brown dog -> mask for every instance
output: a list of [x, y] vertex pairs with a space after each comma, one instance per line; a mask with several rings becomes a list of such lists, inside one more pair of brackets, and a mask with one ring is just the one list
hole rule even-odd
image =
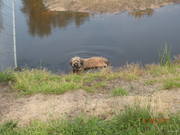
[[105, 68], [109, 65], [109, 61], [105, 58], [101, 57], [95, 57], [87, 58], [73, 57], [70, 61], [70, 65], [71, 65], [73, 69], [73, 73], [78, 73], [89, 69], [100, 68]]

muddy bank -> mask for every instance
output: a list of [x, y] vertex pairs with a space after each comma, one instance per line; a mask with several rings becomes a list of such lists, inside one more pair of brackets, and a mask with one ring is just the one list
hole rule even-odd
[[82, 12], [101, 13], [115, 13], [124, 11], [139, 10], [153, 9], [170, 4], [178, 2], [178, 0], [127, 0], [129, 1], [125, 0], [43, 0], [44, 5], [50, 10], [53, 11], [71, 11]]

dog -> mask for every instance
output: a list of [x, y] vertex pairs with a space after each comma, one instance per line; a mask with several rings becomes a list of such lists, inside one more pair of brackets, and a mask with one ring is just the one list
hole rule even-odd
[[100, 68], [104, 68], [108, 67], [110, 63], [109, 63], [108, 59], [107, 59], [103, 57], [95, 57], [87, 58], [73, 57], [70, 61], [70, 65], [72, 66], [73, 72], [73, 73], [77, 73], [90, 69]]

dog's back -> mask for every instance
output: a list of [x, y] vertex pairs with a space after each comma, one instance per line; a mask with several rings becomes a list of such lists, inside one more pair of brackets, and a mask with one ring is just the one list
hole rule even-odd
[[84, 66], [83, 64], [84, 68], [85, 69], [96, 68], [100, 68], [107, 67], [109, 64], [108, 60], [106, 58], [100, 57], [92, 57], [90, 58], [84, 59]]

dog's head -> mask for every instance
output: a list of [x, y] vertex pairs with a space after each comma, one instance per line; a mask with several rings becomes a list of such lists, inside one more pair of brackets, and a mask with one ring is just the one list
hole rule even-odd
[[80, 71], [83, 67], [83, 60], [79, 57], [73, 57], [70, 61], [70, 65], [71, 65], [74, 71]]

